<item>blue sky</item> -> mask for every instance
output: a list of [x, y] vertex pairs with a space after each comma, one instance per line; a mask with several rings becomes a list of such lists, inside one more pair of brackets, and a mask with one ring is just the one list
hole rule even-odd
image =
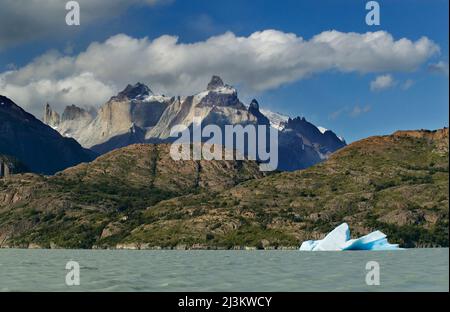
[[[122, 33], [133, 38], [147, 37], [152, 40], [163, 35], [178, 36], [178, 43], [193, 43], [206, 41], [211, 37], [230, 31], [237, 37], [247, 37], [255, 32], [274, 29], [284, 33], [292, 33], [307, 40], [325, 31], [334, 30], [344, 33], [353, 32], [363, 34], [367, 32], [386, 31], [396, 40], [406, 38], [414, 42], [425, 36], [439, 46], [440, 52], [433, 54], [420, 62], [418, 67], [410, 70], [350, 71], [333, 69], [315, 72], [268, 88], [247, 88], [246, 80], [228, 82], [242, 88], [241, 97], [247, 103], [255, 96], [263, 107], [292, 116], [300, 115], [316, 124], [331, 129], [351, 142], [371, 135], [388, 134], [399, 129], [439, 128], [448, 125], [449, 102], [448, 75], [448, 0], [379, 1], [381, 8], [381, 26], [368, 26], [365, 22], [365, 1], [347, 1], [327, 0], [315, 1], [281, 0], [275, 1], [235, 0], [221, 1], [199, 0], [174, 0], [155, 5], [148, 5], [141, 3], [131, 6], [123, 5], [110, 13], [98, 16], [83, 24], [83, 4], [80, 0], [82, 26], [75, 27], [43, 25], [45, 29], [34, 37], [27, 34], [24, 39], [10, 44], [5, 38], [0, 48], [0, 73], [13, 69], [19, 69], [51, 50], [57, 50], [72, 57], [84, 52], [93, 41], [103, 42], [112, 36]], [[384, 74], [392, 79], [389, 87], [379, 90], [371, 90], [371, 82]], [[430, 71], [431, 64], [441, 64], [444, 72]], [[160, 82], [142, 81], [152, 86]], [[27, 103], [29, 108], [38, 103]], [[209, 73], [222, 75], [219, 71]], [[152, 66], [146, 62], [145, 66]]]

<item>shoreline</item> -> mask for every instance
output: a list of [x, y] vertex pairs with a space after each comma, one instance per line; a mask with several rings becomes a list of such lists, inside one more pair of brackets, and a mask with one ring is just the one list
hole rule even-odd
[[276, 250], [281, 251], [298, 250], [300, 246], [273, 246], [269, 247], [261, 248], [250, 246], [234, 246], [230, 248], [221, 246], [193, 246], [189, 247], [185, 246], [165, 247], [157, 246], [139, 246], [135, 244], [120, 244], [115, 247], [110, 247], [94, 246], [91, 248], [66, 248], [55, 246], [47, 247], [43, 247], [35, 244], [31, 244], [28, 246], [0, 246], [0, 250], [3, 249], [34, 250], [131, 250], [154, 251], [161, 250], [184, 251], [200, 250], [219, 251], [234, 251], [241, 250], [239, 251]]
[[[6, 246], [1, 246], [0, 250], [78, 250], [89, 251], [87, 250], [96, 251], [163, 251], [299, 251], [299, 247], [293, 247], [285, 246], [281, 247], [265, 248], [262, 249], [260, 248], [245, 246], [236, 246], [233, 248], [216, 247], [204, 248], [188, 248], [166, 247], [162, 247], [158, 246], [151, 248], [135, 248], [131, 246], [127, 247], [115, 248], [83, 248], [85, 249], [77, 248], [47, 248], [35, 246], [28, 247]], [[423, 247], [405, 248], [400, 250], [413, 250], [436, 249], [449, 249], [449, 247], [436, 246], [432, 247]], [[342, 252], [355, 251], [372, 251], [370, 250], [347, 250]]]

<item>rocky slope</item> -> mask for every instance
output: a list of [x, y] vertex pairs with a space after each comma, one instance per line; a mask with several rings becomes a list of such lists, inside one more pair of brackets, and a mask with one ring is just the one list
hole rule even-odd
[[45, 174], [51, 174], [82, 162], [89, 161], [94, 158], [94, 153], [83, 148], [73, 139], [64, 137], [56, 131], [33, 116], [25, 111], [8, 98], [0, 95], [0, 154], [11, 156], [16, 158], [32, 171]]
[[0, 183], [0, 243], [4, 246], [27, 246], [32, 243], [45, 247], [107, 247], [130, 248], [174, 247], [181, 248], [233, 248], [237, 246], [251, 246], [259, 248], [271, 248], [285, 246], [298, 246], [302, 240], [322, 238], [330, 230], [342, 222], [348, 222], [355, 236], [377, 229], [387, 232], [391, 242], [407, 247], [448, 246], [449, 185], [448, 180], [448, 128], [435, 131], [403, 131], [387, 136], [373, 137], [356, 142], [336, 152], [326, 161], [305, 170], [273, 174], [263, 177], [254, 162], [192, 161], [173, 161], [168, 155], [168, 145], [135, 145], [109, 153], [90, 164], [83, 164], [52, 177], [29, 175], [18, 175]]
[[[293, 170], [305, 168], [327, 158], [330, 153], [346, 145], [331, 130], [323, 134], [315, 126], [300, 118], [287, 120], [281, 124], [284, 117], [277, 114], [269, 113], [269, 118], [260, 110], [259, 103], [254, 99], [247, 108], [240, 100], [236, 89], [224, 83], [220, 77], [214, 75], [205, 90], [193, 96], [177, 97], [167, 97], [153, 94], [149, 87], [139, 83], [133, 86], [129, 85], [121, 92], [112, 98], [100, 108], [96, 114], [88, 114], [79, 107], [77, 114], [70, 114], [70, 118], [61, 117], [46, 106], [44, 116], [45, 121], [65, 136], [73, 137], [83, 146], [101, 154], [118, 148], [137, 143], [154, 143], [169, 142], [174, 140], [170, 135], [171, 129], [176, 125], [191, 127], [195, 118], [200, 119], [203, 126], [213, 124], [223, 128], [227, 125], [271, 125], [279, 130], [279, 135], [281, 144], [279, 154], [283, 154], [278, 170]], [[76, 110], [72, 105], [70, 110]]]
[[117, 240], [125, 234], [120, 229], [130, 230], [141, 223], [141, 213], [145, 208], [162, 200], [188, 194], [196, 194], [206, 192], [217, 192], [234, 186], [244, 181], [263, 177], [257, 163], [246, 161], [174, 161], [169, 154], [170, 145], [162, 144], [154, 145], [143, 144], [129, 146], [104, 155], [90, 163], [81, 164], [50, 177], [31, 174], [22, 174], [11, 176], [5, 181], [0, 180], [0, 245], [11, 244], [22, 246], [32, 241], [43, 246], [49, 246], [54, 243], [60, 246], [89, 248], [96, 242], [109, 237], [114, 233], [120, 236], [112, 239]]
[[[325, 162], [305, 170], [274, 175], [258, 180], [246, 182], [230, 190], [211, 196], [198, 195], [172, 199], [149, 208], [144, 215], [159, 222], [144, 225], [133, 231], [126, 241], [131, 242], [164, 242], [168, 244], [174, 241], [161, 239], [162, 233], [171, 233], [177, 229], [189, 229], [189, 234], [178, 235], [186, 244], [193, 235], [203, 245], [247, 245], [258, 246], [295, 245], [304, 240], [323, 238], [326, 233], [342, 222], [348, 222], [355, 236], [363, 235], [375, 229], [382, 230], [390, 236], [390, 240], [405, 247], [448, 246], [448, 213], [449, 209], [448, 194], [448, 128], [436, 131], [402, 131], [389, 136], [373, 137], [354, 143], [335, 153]], [[169, 219], [161, 217], [174, 210], [183, 216]], [[192, 210], [200, 210], [202, 215], [195, 217], [189, 216]]]

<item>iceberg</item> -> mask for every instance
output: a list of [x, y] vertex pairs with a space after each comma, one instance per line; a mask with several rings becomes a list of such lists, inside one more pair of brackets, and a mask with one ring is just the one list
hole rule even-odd
[[398, 244], [390, 244], [387, 239], [387, 235], [380, 231], [376, 231], [356, 239], [351, 239], [349, 227], [347, 223], [343, 223], [328, 234], [321, 240], [311, 240], [303, 242], [300, 247], [300, 251], [335, 251], [358, 250], [370, 250], [374, 251], [397, 250], [401, 250]]

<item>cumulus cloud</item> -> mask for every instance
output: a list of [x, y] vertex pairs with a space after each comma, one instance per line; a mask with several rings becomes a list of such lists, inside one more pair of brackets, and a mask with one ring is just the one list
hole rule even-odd
[[428, 67], [428, 69], [430, 72], [443, 74], [448, 77], [449, 75], [449, 65], [448, 63], [443, 61], [439, 61], [438, 63], [429, 64]]
[[[49, 52], [37, 58], [24, 67], [0, 73], [0, 93], [23, 101], [19, 103], [32, 111], [40, 111], [43, 104], [48, 101], [61, 105], [90, 101], [91, 105], [98, 106], [114, 93], [124, 88], [126, 84], [140, 81], [148, 84], [157, 92], [169, 95], [190, 94], [203, 90], [212, 74], [219, 74], [228, 82], [247, 92], [255, 92], [276, 88], [283, 84], [306, 78], [314, 74], [330, 70], [365, 73], [378, 72], [413, 71], [439, 51], [439, 47], [426, 37], [413, 41], [403, 38], [396, 41], [388, 32], [380, 31], [361, 34], [332, 31], [325, 31], [308, 40], [294, 34], [273, 30], [258, 31], [247, 37], [240, 37], [230, 32], [201, 41], [192, 43], [180, 43], [177, 37], [165, 35], [153, 40], [146, 38], [135, 38], [122, 34], [111, 37], [104, 42], [94, 42], [84, 51], [77, 55], [69, 56], [54, 52]], [[37, 90], [43, 85], [54, 87], [44, 88], [45, 92]], [[66, 87], [71, 83], [75, 84], [70, 88]]]
[[388, 75], [382, 75], [378, 76], [370, 83], [370, 87], [371, 91], [379, 91], [387, 89], [393, 87], [396, 83], [392, 75], [386, 74]]
[[[68, 27], [65, 22], [65, 17], [67, 13], [65, 6], [68, 0], [2, 0], [0, 12], [0, 51], [5, 48], [47, 36], [48, 37], [58, 34], [67, 34], [78, 29], [75, 27]], [[76, 0], [80, 4], [81, 18], [81, 25], [84, 26], [101, 19], [115, 17], [129, 7], [135, 5], [153, 5], [171, 0]]]
[[89, 107], [94, 103], [100, 103], [112, 95], [115, 90], [98, 80], [90, 73], [82, 73], [82, 74], [66, 77], [59, 80], [42, 79], [28, 83], [25, 87], [17, 85], [11, 84], [6, 85], [4, 89], [0, 92], [7, 95], [13, 94], [13, 100], [27, 110], [33, 113], [37, 116], [41, 116], [44, 103], [48, 102], [55, 104], [55, 108], [61, 111], [64, 107], [70, 103], [76, 104], [82, 107]]

